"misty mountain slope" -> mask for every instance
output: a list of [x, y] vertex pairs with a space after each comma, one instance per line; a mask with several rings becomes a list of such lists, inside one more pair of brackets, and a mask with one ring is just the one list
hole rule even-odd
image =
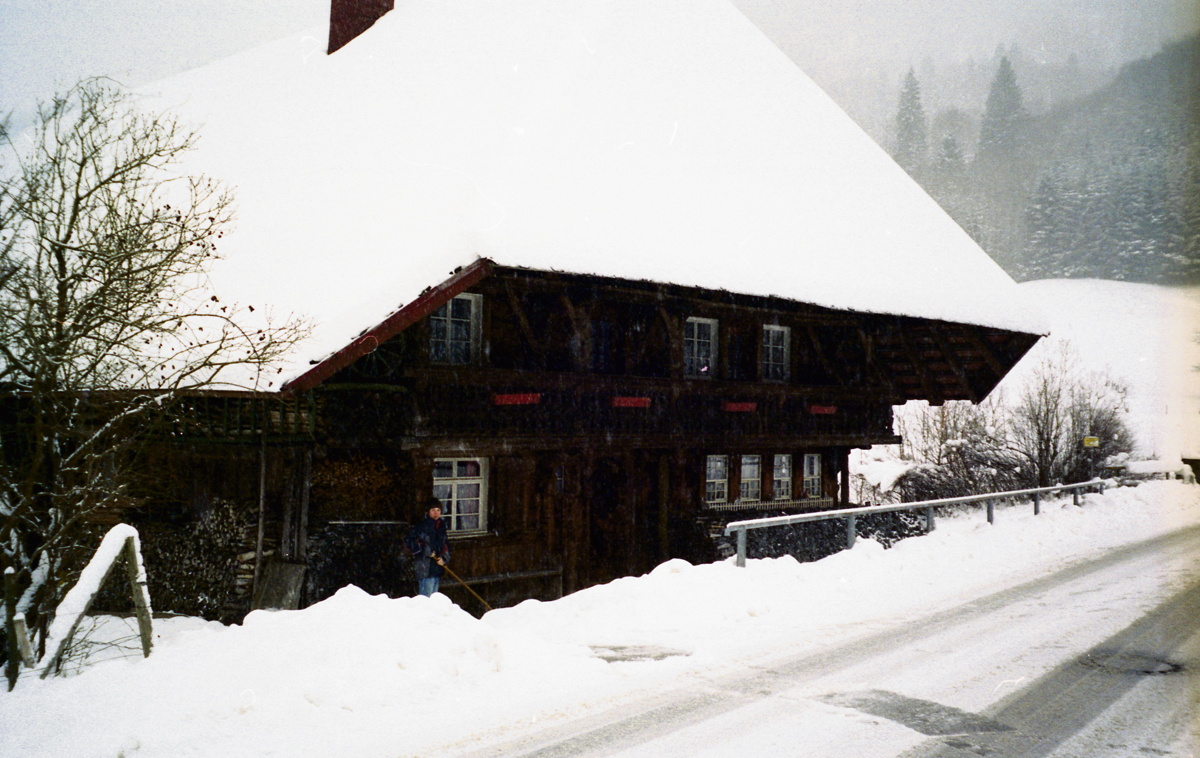
[[1041, 155], [1025, 215], [1024, 246], [1012, 273], [1019, 279], [1093, 277], [1133, 281], [1182, 284], [1200, 282], [1200, 152], [1197, 148], [1200, 120], [1197, 99], [1200, 83], [1200, 38], [1194, 38], [1165, 47], [1158, 55], [1124, 66], [1111, 84], [1074, 105], [1033, 120], [1030, 131], [1031, 151]]

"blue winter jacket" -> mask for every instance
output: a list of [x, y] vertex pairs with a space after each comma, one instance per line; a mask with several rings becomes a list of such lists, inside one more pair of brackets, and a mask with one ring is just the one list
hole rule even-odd
[[412, 528], [406, 538], [406, 545], [414, 560], [414, 574], [417, 580], [429, 577], [441, 577], [445, 570], [433, 559], [439, 557], [445, 562], [449, 562], [450, 556], [446, 522], [443, 518], [434, 519], [427, 516]]

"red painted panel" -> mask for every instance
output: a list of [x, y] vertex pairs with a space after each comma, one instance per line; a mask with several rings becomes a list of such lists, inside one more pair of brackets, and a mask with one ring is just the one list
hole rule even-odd
[[811, 414], [824, 415], [829, 415], [836, 414], [837, 410], [836, 406], [813, 405], [809, 407], [809, 411]]
[[618, 408], [649, 408], [651, 405], [651, 398], [647, 397], [621, 396], [615, 396], [611, 398], [611, 407]]
[[524, 393], [522, 394], [498, 394], [493, 396], [492, 401], [494, 405], [534, 405], [539, 404], [542, 397], [540, 393]]
[[721, 410], [727, 412], [755, 412], [757, 409], [757, 402], [741, 402], [723, 401], [721, 405]]

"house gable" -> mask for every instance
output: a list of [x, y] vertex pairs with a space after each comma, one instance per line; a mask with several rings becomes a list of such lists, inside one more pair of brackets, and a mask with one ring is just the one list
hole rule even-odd
[[485, 259], [481, 259], [461, 269], [440, 284], [427, 289], [416, 299], [393, 313], [379, 324], [363, 332], [353, 341], [327, 357], [315, 362], [311, 368], [283, 385], [282, 392], [297, 392], [312, 389], [328, 379], [340, 370], [349, 366], [362, 357], [371, 353], [380, 345], [419, 321], [447, 302], [491, 273], [492, 263]]

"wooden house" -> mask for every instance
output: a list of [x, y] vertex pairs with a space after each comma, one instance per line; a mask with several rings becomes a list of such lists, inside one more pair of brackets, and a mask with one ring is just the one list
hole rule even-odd
[[223, 550], [237, 556], [238, 603], [287, 606], [316, 601], [348, 582], [392, 595], [412, 592], [401, 538], [428, 496], [442, 498], [451, 527], [455, 571], [495, 604], [565, 593], [649, 568], [670, 557], [708, 561], [719, 553], [711, 534], [727, 519], [848, 504], [848, 452], [894, 441], [891, 406], [913, 399], [979, 401], [1044, 332], [1008, 277], [831, 101], [725, 0], [609, 0], [603, 3], [484, 0], [431, 4], [338, 1], [331, 14], [330, 56], [312, 56], [305, 40], [282, 42], [158, 84], [158, 96], [204, 126], [200, 148], [188, 166], [236, 184], [242, 214], [212, 278], [225, 297], [308, 313], [318, 331], [277, 378], [253, 377], [250, 390], [194, 398], [192, 433], [168, 456], [179, 518], [227, 504], [235, 524]]
[[[508, 267], [480, 258], [284, 386], [284, 395], [305, 397], [314, 414], [300, 512], [274, 526], [284, 543], [302, 544], [311, 532], [332, 529], [348, 534], [410, 523], [431, 493], [443, 501], [453, 543], [455, 571], [499, 601], [552, 596], [651, 568], [667, 558], [711, 559], [715, 551], [705, 528], [734, 517], [849, 505], [847, 461], [852, 448], [894, 443], [891, 406], [914, 398], [980, 400], [1038, 338], [1027, 334], [977, 326], [827, 309], [787, 300], [665, 284]], [[346, 557], [350, 564], [375, 567], [377, 556]], [[377, 541], [349, 538], [377, 553]]]

